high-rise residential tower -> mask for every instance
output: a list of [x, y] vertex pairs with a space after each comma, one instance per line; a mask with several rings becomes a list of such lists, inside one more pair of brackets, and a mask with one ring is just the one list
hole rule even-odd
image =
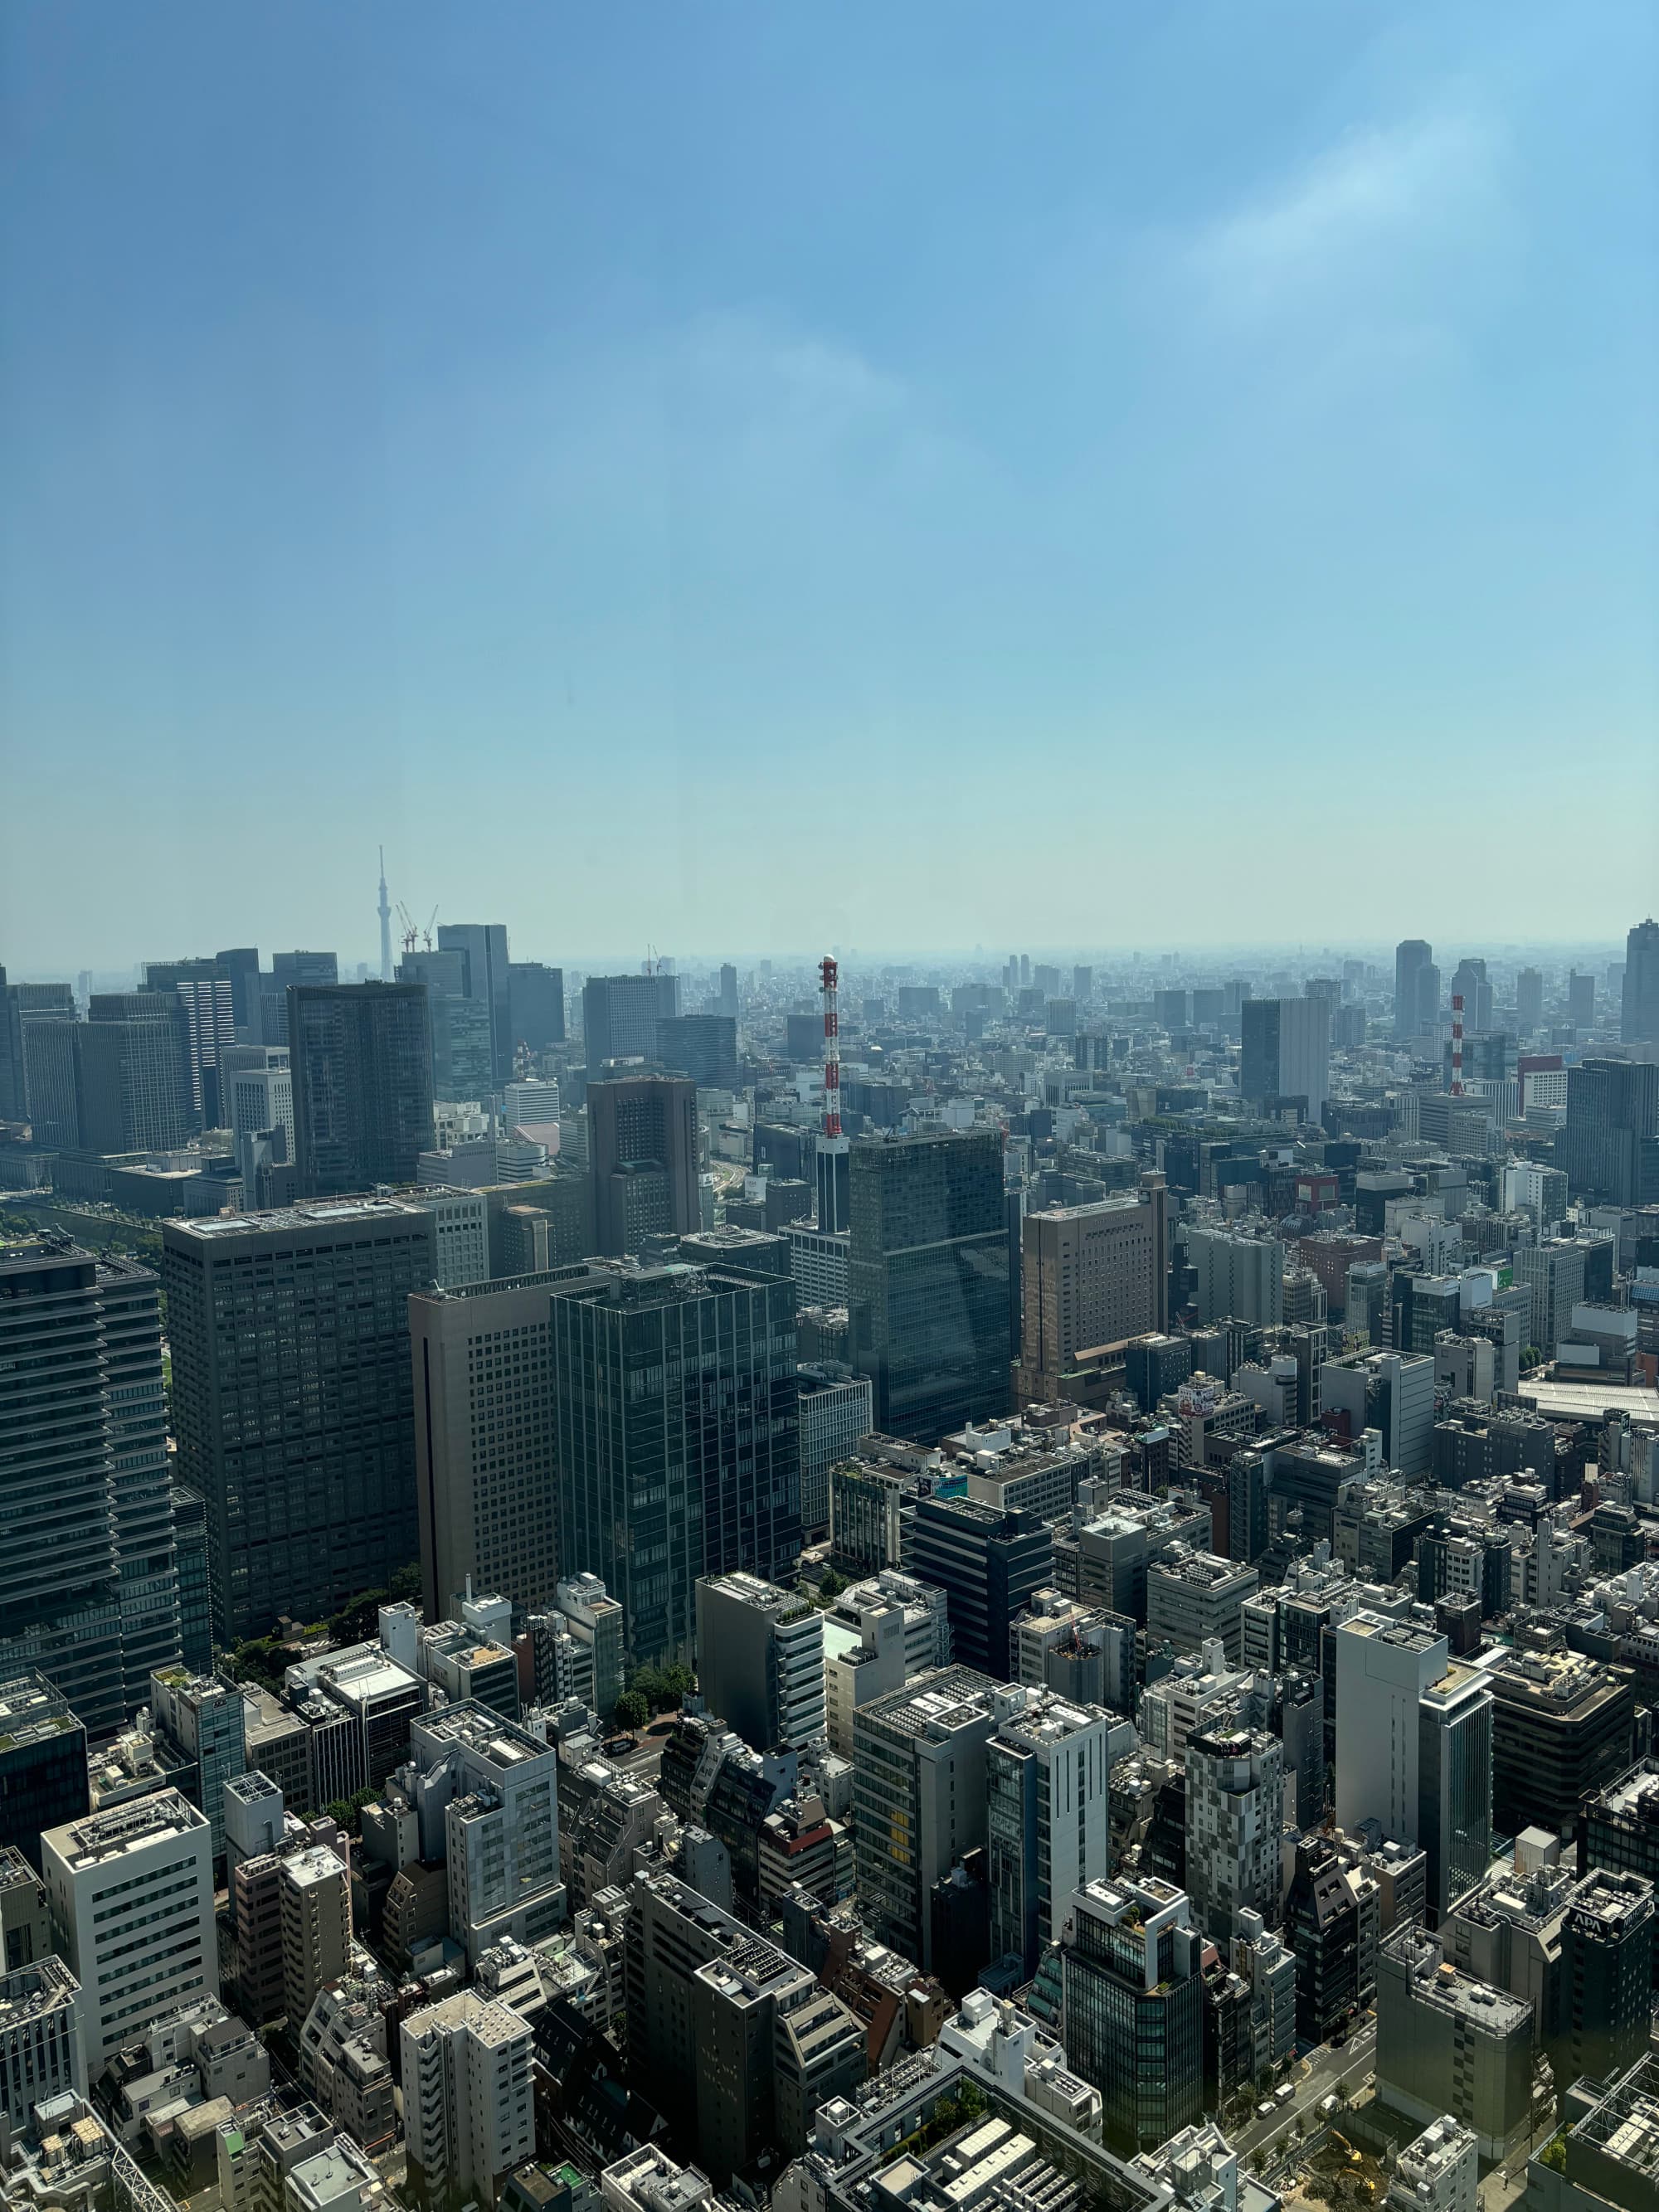
[[58, 1240], [41, 1239], [0, 1247], [0, 1672], [10, 1676], [31, 1668], [45, 1674], [94, 1736], [112, 1733], [145, 1701], [149, 1670], [179, 1656], [179, 1607], [166, 1454], [158, 1279], [131, 1261], [98, 1260]]
[[302, 1196], [370, 1193], [379, 1185], [416, 1182], [420, 1153], [433, 1146], [433, 1098], [431, 1033], [428, 992], [422, 984], [297, 985], [288, 990], [289, 1040], [297, 1176]]

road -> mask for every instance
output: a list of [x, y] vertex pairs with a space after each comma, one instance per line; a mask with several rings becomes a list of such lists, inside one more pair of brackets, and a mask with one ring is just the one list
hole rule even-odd
[[1314, 2118], [1320, 2101], [1342, 2083], [1352, 2092], [1370, 2076], [1374, 2068], [1376, 2033], [1375, 2021], [1367, 2021], [1353, 2032], [1342, 2049], [1321, 2045], [1305, 2062], [1306, 2072], [1297, 2081], [1294, 2095], [1268, 2118], [1254, 2117], [1247, 2126], [1229, 2138], [1241, 2158], [1264, 2146], [1279, 2147], [1294, 2118]]

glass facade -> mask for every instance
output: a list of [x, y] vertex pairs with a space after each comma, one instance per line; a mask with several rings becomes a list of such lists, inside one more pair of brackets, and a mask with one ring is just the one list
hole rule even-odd
[[297, 1177], [302, 1194], [362, 1194], [379, 1185], [416, 1182], [419, 1154], [434, 1144], [432, 1039], [428, 988], [423, 984], [293, 987], [287, 996]]
[[564, 1573], [594, 1572], [623, 1607], [629, 1650], [636, 1663], [690, 1656], [696, 1632], [695, 1585], [700, 1577], [744, 1568], [771, 1581], [790, 1577], [801, 1547], [793, 1285], [785, 1279], [748, 1279], [733, 1273], [674, 1268], [630, 1276], [619, 1271], [593, 1286], [554, 1297], [552, 1312], [561, 1559]]
[[969, 1421], [981, 1422], [1006, 1410], [1010, 1402], [1009, 1274], [1000, 1135], [994, 1128], [856, 1143], [851, 1155], [848, 1294], [852, 1362], [872, 1381], [876, 1430], [928, 1444]]

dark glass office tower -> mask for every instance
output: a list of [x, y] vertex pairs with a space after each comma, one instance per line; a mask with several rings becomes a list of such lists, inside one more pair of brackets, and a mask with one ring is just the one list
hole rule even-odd
[[359, 985], [295, 986], [288, 992], [289, 1033], [298, 1185], [306, 1196], [370, 1192], [379, 1184], [414, 1183], [419, 1154], [434, 1144], [431, 1031], [428, 994], [424, 985], [370, 982]]
[[303, 1622], [325, 1618], [354, 1594], [381, 1587], [419, 1557], [408, 1301], [410, 1292], [430, 1286], [434, 1270], [434, 1218], [424, 1207], [368, 1197], [307, 1203], [268, 1213], [168, 1222], [163, 1227], [163, 1275], [167, 1292], [179, 1479], [205, 1498], [214, 1641], [227, 1645], [266, 1632], [282, 1614]]
[[700, 1226], [696, 1085], [687, 1078], [652, 1073], [590, 1083], [587, 1091], [590, 1163], [597, 1250], [617, 1258], [638, 1251], [647, 1236], [687, 1235]]
[[465, 951], [468, 963], [467, 995], [489, 1009], [495, 1088], [512, 1079], [514, 1044], [510, 994], [510, 969], [507, 930], [503, 924], [441, 924], [438, 932], [439, 950]]
[[851, 1152], [848, 1299], [852, 1364], [872, 1381], [875, 1428], [887, 1434], [930, 1444], [969, 1420], [982, 1421], [1007, 1410], [1011, 1390], [1008, 1255], [1000, 1132], [989, 1129], [859, 1140]]
[[658, 1024], [678, 1013], [678, 978], [675, 974], [658, 974], [587, 978], [582, 997], [586, 1062], [590, 1076], [597, 1076], [608, 1060], [636, 1057], [653, 1061], [659, 1054]]
[[658, 1025], [658, 1057], [665, 1068], [690, 1076], [701, 1088], [734, 1091], [738, 1087], [738, 1073], [735, 1018], [717, 1013], [692, 1013], [661, 1019]]
[[561, 1565], [566, 1576], [592, 1571], [624, 1607], [629, 1651], [636, 1663], [690, 1656], [696, 1633], [696, 1583], [701, 1576], [745, 1569], [769, 1580], [792, 1580], [801, 1545], [794, 1287], [792, 1280], [720, 1267], [635, 1271], [599, 1264], [592, 1279], [551, 1297], [552, 1346]]
[[44, 1831], [82, 1817], [90, 1809], [87, 1729], [64, 1697], [41, 1674], [33, 1672], [0, 1681], [0, 1849], [9, 1845], [22, 1852], [37, 1874], [42, 1869], [41, 1837]]
[[452, 950], [407, 952], [398, 967], [397, 980], [401, 983], [426, 985], [428, 994], [434, 1097], [443, 1101], [487, 1102], [495, 1085], [490, 1007], [469, 994], [470, 958], [464, 951]]
[[1569, 1072], [1563, 1156], [1558, 1153], [1573, 1196], [1589, 1196], [1611, 1205], [1633, 1206], [1659, 1202], [1659, 1064], [1589, 1059]]
[[510, 1024], [514, 1047], [524, 1046], [534, 1054], [566, 1040], [563, 969], [537, 962], [511, 962], [508, 969]]
[[26, 1108], [36, 1145], [72, 1150], [81, 1143], [80, 1091], [78, 1043], [81, 1028], [68, 986], [15, 986], [21, 995], [21, 1028]]
[[21, 1000], [16, 987], [9, 987], [4, 966], [0, 963], [0, 1121], [26, 1119], [27, 1112], [21, 1024]]
[[147, 1699], [149, 1670], [179, 1656], [179, 1612], [167, 1474], [157, 1277], [131, 1261], [101, 1262], [58, 1239], [38, 1239], [0, 1249], [0, 1673], [39, 1669], [68, 1700], [94, 1736], [112, 1733]]

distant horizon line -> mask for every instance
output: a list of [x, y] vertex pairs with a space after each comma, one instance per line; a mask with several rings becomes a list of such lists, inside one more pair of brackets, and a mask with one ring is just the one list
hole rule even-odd
[[[1304, 943], [1212, 940], [1121, 946], [1112, 950], [1024, 945], [1000, 951], [982, 946], [860, 946], [677, 952], [662, 956], [674, 962], [674, 971], [765, 962], [810, 970], [828, 952], [841, 961], [891, 965], [923, 963], [1002, 967], [1010, 957], [1026, 957], [1033, 964], [1116, 967], [1218, 960], [1240, 964], [1254, 960], [1313, 966], [1324, 960], [1363, 960], [1376, 965], [1392, 961], [1401, 939], [1310, 946]], [[1610, 965], [1623, 957], [1627, 946], [1621, 939], [1513, 939], [1483, 951], [1465, 951], [1460, 937], [1457, 957], [1522, 962], [1533, 957], [1603, 959]], [[8, 972], [9, 982], [76, 982], [82, 975], [94, 978], [136, 977], [146, 963], [183, 958], [213, 958], [230, 946], [210, 952], [147, 954], [123, 963], [65, 963]], [[517, 959], [592, 975], [629, 975], [647, 973], [643, 958], [615, 951], [551, 956], [526, 951]], [[355, 957], [334, 951], [346, 981], [360, 965], [371, 970], [368, 980], [378, 980], [379, 949]], [[271, 951], [330, 951], [332, 947], [272, 945]]]

